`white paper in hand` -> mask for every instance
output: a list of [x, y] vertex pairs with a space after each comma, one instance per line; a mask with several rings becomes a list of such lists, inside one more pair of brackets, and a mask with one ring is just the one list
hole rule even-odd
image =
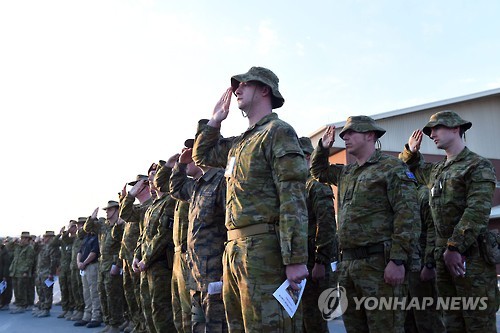
[[282, 284], [273, 294], [273, 295], [284, 308], [286, 310], [290, 317], [293, 317], [300, 303], [302, 296], [306, 283], [306, 278], [298, 285], [300, 289], [296, 291], [291, 288], [287, 279]]

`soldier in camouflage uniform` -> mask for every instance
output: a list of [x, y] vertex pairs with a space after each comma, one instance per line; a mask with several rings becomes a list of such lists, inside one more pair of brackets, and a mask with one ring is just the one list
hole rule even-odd
[[70, 268], [71, 266], [71, 285], [74, 302], [74, 311], [71, 317], [67, 318], [67, 320], [75, 321], [79, 321], [83, 319], [85, 305], [84, 301], [83, 292], [83, 286], [82, 279], [80, 274], [80, 270], [77, 264], [77, 256], [84, 239], [85, 235], [85, 231], [83, 230], [83, 226], [86, 221], [86, 217], [79, 217], [77, 221], [77, 227], [74, 233], [70, 233], [70, 235], [74, 240], [72, 248], [71, 259]]
[[[336, 273], [332, 272], [331, 266], [331, 262], [335, 261], [337, 256], [336, 241], [336, 226], [333, 191], [330, 186], [321, 183], [317, 181], [311, 176], [309, 176], [306, 183], [306, 196], [309, 220], [308, 231], [308, 269], [310, 274], [307, 280], [302, 300], [303, 316], [303, 332], [328, 332], [327, 321], [322, 318], [322, 314], [318, 307], [318, 298], [325, 289], [336, 286]], [[311, 141], [308, 137], [301, 137], [299, 141], [308, 162], [310, 161], [310, 156], [314, 150]]]
[[[486, 297], [487, 309], [444, 311], [446, 332], [496, 332], [496, 313], [498, 306], [496, 299], [498, 292], [495, 266], [486, 263], [479, 250], [478, 240], [487, 229], [496, 179], [494, 168], [489, 160], [478, 155], [467, 148], [462, 138], [465, 132], [472, 126], [471, 122], [464, 120], [455, 112], [447, 110], [435, 113], [423, 129], [414, 131], [400, 157], [404, 161], [410, 166], [421, 183], [426, 184], [430, 190], [430, 207], [436, 230], [436, 247], [435, 254], [437, 274], [437, 285], [440, 297]], [[437, 148], [445, 151], [446, 157], [443, 161], [436, 163], [425, 163], [419, 149], [424, 133], [435, 142]]]
[[[189, 219], [188, 216], [190, 203], [187, 201], [177, 200], [175, 208], [173, 231], [174, 253], [174, 264], [172, 276], [172, 303], [174, 323], [178, 332], [192, 332], [192, 305], [190, 293], [190, 289], [188, 285], [191, 275], [191, 271], [188, 265], [187, 250], [187, 239]], [[185, 141], [185, 147], [183, 151], [187, 148], [192, 148], [194, 140], [190, 139]]]
[[63, 311], [57, 318], [67, 318], [74, 310], [74, 302], [71, 284], [71, 260], [72, 248], [74, 240], [74, 237], [70, 237], [70, 233], [74, 234], [76, 231], [76, 220], [70, 220], [67, 230], [64, 226], [61, 230], [57, 238], [57, 243], [59, 244], [61, 251], [61, 255], [59, 275], [59, 282], [61, 294], [61, 306]]
[[2, 294], [0, 294], [0, 310], [7, 310], [11, 301], [12, 297], [12, 278], [9, 272], [10, 265], [12, 261], [12, 250], [11, 252], [12, 245], [12, 241], [10, 237], [5, 237], [0, 245], [1, 248], [0, 253], [0, 282], [4, 281], [8, 284], [6, 288]]
[[[231, 85], [216, 105], [211, 120], [198, 132], [193, 151], [193, 160], [199, 165], [226, 167], [227, 190], [225, 223], [228, 230], [228, 239], [223, 258], [223, 298], [230, 332], [292, 331], [295, 325], [299, 331], [303, 322], [289, 318], [272, 294], [286, 279], [294, 290], [301, 289], [298, 285], [307, 275], [307, 212], [305, 196], [305, 184], [307, 176], [307, 166], [294, 129], [279, 118], [272, 110], [283, 106], [284, 100], [278, 89], [278, 78], [271, 70], [260, 67], [252, 67], [249, 72], [231, 77]], [[239, 109], [249, 118], [249, 128], [238, 137], [223, 138], [219, 136], [221, 123], [228, 115], [232, 92], [236, 95]]]
[[[134, 261], [139, 268], [141, 272], [145, 272], [145, 276], [147, 279], [149, 290], [141, 290], [141, 297], [143, 293], [150, 299], [152, 311], [153, 327], [148, 327], [149, 332], [170, 332], [175, 330], [175, 326], [173, 322], [172, 309], [171, 283], [173, 263], [173, 256], [174, 248], [172, 238], [173, 219], [176, 200], [171, 197], [169, 193], [169, 186], [168, 182], [171, 173], [171, 169], [175, 162], [179, 154], [170, 157], [169, 161], [157, 170], [154, 180], [154, 186], [157, 192], [157, 199], [146, 209], [144, 220], [144, 226], [138, 242], [138, 247], [135, 252]], [[144, 298], [141, 304], [145, 304]]]
[[[125, 330], [129, 332], [135, 329], [136, 333], [145, 331], [145, 324], [146, 320], [141, 307], [140, 294], [140, 272], [134, 272], [132, 265], [134, 253], [140, 233], [140, 223], [143, 219], [145, 211], [152, 201], [148, 179], [147, 175], [137, 175], [136, 180], [128, 183], [132, 187], [128, 195], [126, 188], [127, 184], [123, 187], [120, 203], [120, 216], [125, 222], [119, 256], [123, 263], [123, 285], [125, 298], [128, 306], [128, 313], [129, 325]], [[139, 201], [139, 204], [134, 204], [136, 197]]]
[[59, 265], [58, 255], [57, 250], [59, 252], [58, 243], [54, 241], [55, 235], [54, 231], [47, 231], [43, 236], [43, 240], [38, 253], [36, 275], [37, 273], [36, 282], [36, 286], [39, 298], [38, 305], [38, 311], [35, 312], [35, 317], [46, 317], [50, 316], [50, 310], [52, 306], [53, 296], [53, 289], [54, 277], [56, 274], [56, 270]]
[[[148, 171], [148, 175], [147, 179], [140, 179], [135, 182], [131, 182], [132, 188], [127, 192], [125, 187], [122, 193], [122, 199], [120, 203], [120, 217], [129, 223], [134, 223], [138, 224], [139, 233], [131, 255], [132, 259], [131, 268], [138, 280], [134, 286], [134, 290], [136, 294], [140, 315], [141, 324], [134, 328], [138, 332], [154, 331], [154, 327], [147, 275], [146, 272], [142, 272], [138, 266], [139, 260], [135, 256], [135, 252], [140, 250], [142, 245], [140, 236], [145, 228], [144, 220], [146, 212], [156, 198], [156, 193], [154, 185], [154, 177], [156, 173], [157, 164], [153, 162]], [[134, 204], [136, 196], [140, 203], [139, 205]], [[150, 195], [148, 198], [146, 191], [149, 190]]]
[[[124, 299], [122, 277], [120, 273], [122, 265], [118, 257], [123, 231], [123, 220], [119, 219], [119, 203], [116, 201], [108, 201], [108, 206], [101, 208], [106, 211], [106, 219], [102, 224], [102, 221], [97, 219], [98, 208], [96, 208], [84, 226], [85, 232], [94, 232], [99, 237], [99, 266], [98, 285], [102, 316], [103, 321], [106, 326], [104, 332], [115, 333], [120, 332], [119, 327], [124, 322], [123, 311], [123, 297]], [[116, 229], [114, 238], [111, 230]]]
[[[212, 291], [213, 286], [221, 286], [222, 270], [222, 257], [224, 249], [224, 244], [227, 239], [225, 224], [226, 182], [224, 176], [224, 169], [207, 167], [197, 167], [192, 160], [192, 148], [184, 150], [175, 166], [170, 180], [172, 193], [175, 198], [190, 202], [189, 217], [189, 225], [187, 237], [187, 250], [191, 272], [190, 287], [193, 307], [192, 324], [192, 331], [197, 333], [212, 332], [228, 332], [225, 316], [224, 306], [221, 295], [221, 289]], [[190, 145], [187, 140], [186, 146]]]
[[415, 237], [419, 239], [413, 251], [412, 263], [410, 267], [409, 278], [409, 298], [415, 297], [421, 300], [419, 304], [423, 304], [424, 299], [433, 299], [432, 305], [422, 309], [411, 308], [407, 314], [405, 322], [405, 333], [431, 332], [440, 333], [446, 331], [444, 324], [442, 310], [437, 308], [437, 296], [436, 275], [434, 254], [435, 246], [435, 230], [429, 204], [429, 189], [424, 185], [418, 186], [418, 201], [420, 208], [420, 215], [421, 227], [420, 233]]
[[347, 331], [351, 332], [404, 332], [405, 311], [402, 307], [369, 310], [362, 303], [357, 311], [353, 297], [397, 297], [401, 302], [407, 293], [406, 267], [411, 255], [411, 246], [414, 236], [413, 225], [419, 225], [416, 186], [415, 178], [406, 165], [394, 157], [381, 153], [374, 145], [385, 132], [372, 118], [365, 116], [349, 117], [339, 136], [345, 141], [347, 152], [354, 156], [355, 163], [347, 165], [335, 165], [328, 162], [329, 150], [335, 139], [335, 127], [329, 125], [312, 156], [311, 174], [321, 182], [336, 185], [338, 189], [338, 215], [339, 227], [337, 231], [342, 260], [339, 265], [339, 285], [345, 289], [349, 305], [342, 317]]
[[13, 280], [15, 300], [16, 308], [11, 311], [11, 313], [23, 313], [29, 305], [28, 294], [28, 289], [32, 272], [32, 268], [35, 261], [35, 253], [31, 243], [31, 237], [29, 232], [22, 232], [19, 243], [14, 246], [13, 260], [10, 266], [10, 275]]

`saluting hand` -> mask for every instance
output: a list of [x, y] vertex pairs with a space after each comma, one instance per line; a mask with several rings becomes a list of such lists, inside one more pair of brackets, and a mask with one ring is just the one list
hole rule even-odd
[[91, 219], [96, 219], [97, 217], [98, 212], [99, 208], [98, 206], [93, 212], [91, 216]]
[[412, 153], [419, 151], [421, 144], [423, 136], [423, 132], [420, 130], [418, 129], [413, 132], [408, 141], [408, 145]]
[[137, 195], [147, 184], [148, 180], [146, 179], [139, 179], [136, 184], [135, 183], [129, 191], [129, 195], [133, 197], [137, 196]]
[[176, 153], [169, 158], [165, 164], [168, 167], [172, 168], [175, 164], [179, 158], [180, 154], [178, 153]]
[[193, 161], [192, 156], [192, 148], [186, 148], [184, 149], [183, 149], [182, 153], [179, 158], [179, 163], [184, 164], [188, 164], [192, 162]]
[[212, 117], [208, 123], [209, 126], [216, 127], [220, 127], [221, 122], [227, 118], [229, 111], [232, 95], [232, 89], [230, 86], [224, 93], [216, 105], [213, 112]]
[[322, 144], [323, 148], [330, 148], [332, 147], [334, 142], [335, 142], [335, 126], [333, 125], [329, 126], [328, 126], [323, 135], [322, 140]]

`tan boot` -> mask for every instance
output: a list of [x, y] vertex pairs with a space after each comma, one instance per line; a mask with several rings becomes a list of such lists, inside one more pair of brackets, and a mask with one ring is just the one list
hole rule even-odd
[[65, 317], [68, 312], [69, 311], [63, 311], [62, 313], [57, 316], [57, 318], [65, 318]]
[[40, 310], [39, 314], [35, 317], [41, 318], [48, 317], [50, 316], [50, 314], [49, 310]]

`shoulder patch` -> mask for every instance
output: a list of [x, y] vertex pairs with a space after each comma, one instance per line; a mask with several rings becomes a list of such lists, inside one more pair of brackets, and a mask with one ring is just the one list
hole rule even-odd
[[410, 171], [407, 171], [405, 172], [409, 179], [417, 181], [416, 180], [416, 178], [414, 174]]

